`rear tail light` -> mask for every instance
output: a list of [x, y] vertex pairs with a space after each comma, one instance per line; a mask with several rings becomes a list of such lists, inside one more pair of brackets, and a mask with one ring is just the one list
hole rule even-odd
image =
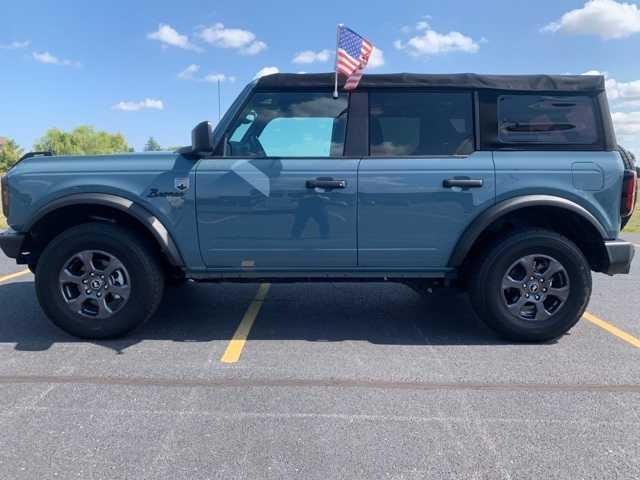
[[6, 175], [1, 178], [2, 202], [2, 209], [5, 217], [9, 217], [9, 203], [10, 197], [7, 177]]
[[637, 172], [632, 170], [626, 170], [624, 174], [622, 194], [621, 213], [622, 217], [629, 217], [633, 212], [635, 204], [637, 189]]

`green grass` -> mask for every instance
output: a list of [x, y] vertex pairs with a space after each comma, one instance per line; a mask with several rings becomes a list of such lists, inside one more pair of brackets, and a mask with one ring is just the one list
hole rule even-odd
[[636, 208], [634, 213], [632, 217], [626, 227], [624, 231], [627, 232], [636, 233], [640, 233], [640, 206], [639, 204]]

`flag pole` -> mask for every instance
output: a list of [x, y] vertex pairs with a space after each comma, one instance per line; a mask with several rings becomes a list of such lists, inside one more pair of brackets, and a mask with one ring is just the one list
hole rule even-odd
[[338, 58], [338, 53], [340, 33], [340, 30], [343, 24], [337, 24], [336, 43], [336, 51], [334, 69], [335, 78], [334, 83], [334, 89], [333, 96], [336, 100], [339, 96], [338, 87], [338, 72], [337, 68]]

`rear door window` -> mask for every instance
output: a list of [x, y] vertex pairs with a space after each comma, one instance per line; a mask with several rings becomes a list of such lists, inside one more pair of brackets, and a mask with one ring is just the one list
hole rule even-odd
[[369, 95], [370, 119], [370, 156], [420, 156], [469, 155], [474, 149], [472, 95], [468, 92], [381, 92], [372, 91]]
[[593, 99], [588, 96], [552, 96], [520, 94], [516, 95], [501, 95], [497, 97], [498, 139], [499, 143], [514, 144], [587, 145], [595, 144], [598, 140], [598, 129]]

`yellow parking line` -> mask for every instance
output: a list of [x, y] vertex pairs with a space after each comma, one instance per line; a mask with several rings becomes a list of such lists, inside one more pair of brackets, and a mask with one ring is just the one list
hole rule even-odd
[[270, 283], [262, 283], [254, 299], [247, 310], [234, 335], [230, 341], [223, 355], [220, 360], [223, 363], [236, 363], [239, 359], [254, 322], [261, 308], [270, 286]]
[[625, 332], [611, 324], [603, 320], [588, 312], [583, 313], [583, 318], [621, 339], [637, 348], [640, 348], [640, 339], [637, 338]]
[[30, 270], [26, 269], [22, 271], [21, 271], [1, 277], [0, 278], [0, 283], [2, 283], [19, 277], [27, 274], [31, 273]]

